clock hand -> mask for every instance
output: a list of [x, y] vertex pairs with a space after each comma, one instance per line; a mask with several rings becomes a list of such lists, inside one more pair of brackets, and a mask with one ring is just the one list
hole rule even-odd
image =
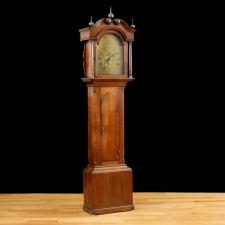
[[114, 53], [110, 55], [109, 54], [109, 58], [110, 58], [114, 57], [116, 53]]
[[116, 53], [113, 54], [105, 60], [108, 62], [112, 61], [111, 62], [113, 61], [110, 59], [114, 57]]
[[113, 53], [113, 51], [111, 52], [106, 56], [109, 58], [113, 57], [116, 53]]

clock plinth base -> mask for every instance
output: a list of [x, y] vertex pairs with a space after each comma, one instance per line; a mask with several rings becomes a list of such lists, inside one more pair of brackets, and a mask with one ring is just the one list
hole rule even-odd
[[117, 212], [128, 211], [134, 209], [133, 202], [133, 196], [132, 169], [128, 167], [124, 164], [120, 165], [114, 166], [98, 166], [96, 167], [88, 166], [84, 169], [83, 174], [84, 199], [84, 204], [83, 208], [87, 213], [92, 214], [103, 214]]

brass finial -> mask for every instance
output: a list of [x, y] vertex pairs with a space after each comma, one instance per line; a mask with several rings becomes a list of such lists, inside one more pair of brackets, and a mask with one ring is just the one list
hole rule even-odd
[[91, 28], [94, 24], [92, 21], [92, 15], [91, 17], [91, 22], [90, 20], [89, 25]]
[[131, 28], [135, 28], [135, 25], [133, 24], [133, 20], [132, 18], [132, 23]]
[[109, 18], [114, 18], [114, 14], [112, 14], [112, 7], [110, 5], [110, 13], [108, 15]]

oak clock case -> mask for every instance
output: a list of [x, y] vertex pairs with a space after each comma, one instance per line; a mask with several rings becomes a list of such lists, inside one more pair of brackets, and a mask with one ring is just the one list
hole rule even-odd
[[83, 210], [90, 214], [100, 214], [127, 211], [134, 209], [133, 202], [133, 180], [132, 169], [126, 165], [125, 159], [124, 138], [124, 93], [126, 84], [133, 80], [132, 73], [132, 43], [134, 40], [134, 25], [129, 26], [126, 22], [121, 19], [113, 19], [114, 15], [110, 12], [107, 18], [103, 18], [99, 20], [94, 24], [91, 19], [90, 27], [80, 29], [80, 40], [84, 43], [83, 60], [84, 78], [81, 80], [86, 84], [88, 93], [88, 162], [87, 166], [83, 171], [83, 183], [84, 201]]

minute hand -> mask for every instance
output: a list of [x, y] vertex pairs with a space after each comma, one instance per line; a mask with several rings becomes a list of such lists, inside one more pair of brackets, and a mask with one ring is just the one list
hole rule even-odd
[[114, 57], [116, 53], [112, 53], [114, 54], [109, 54], [109, 58], [110, 58]]

